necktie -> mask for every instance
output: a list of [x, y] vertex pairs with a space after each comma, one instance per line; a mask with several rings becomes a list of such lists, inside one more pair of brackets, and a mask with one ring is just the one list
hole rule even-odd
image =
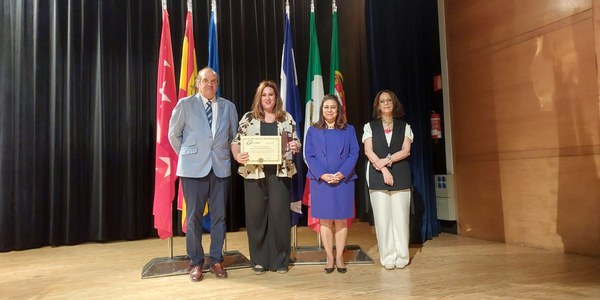
[[207, 101], [207, 105], [205, 109], [208, 121], [209, 127], [212, 127], [212, 103], [209, 99], [209, 101]]

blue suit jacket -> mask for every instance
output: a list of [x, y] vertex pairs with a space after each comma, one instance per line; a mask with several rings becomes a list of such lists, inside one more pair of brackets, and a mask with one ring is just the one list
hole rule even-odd
[[238, 117], [234, 104], [228, 100], [220, 97], [216, 97], [216, 102], [218, 106], [216, 130], [214, 137], [209, 126], [205, 110], [200, 96], [197, 94], [181, 99], [177, 104], [173, 111], [170, 119], [168, 136], [173, 149], [179, 156], [176, 174], [181, 177], [201, 178], [206, 176], [212, 169], [217, 177], [223, 178], [231, 175], [230, 159], [231, 155], [230, 145], [237, 131]]
[[[356, 179], [355, 167], [359, 153], [359, 148], [354, 127], [349, 124], [345, 130], [337, 130], [340, 134], [337, 141], [329, 141], [332, 142], [337, 142], [339, 150], [334, 153], [327, 153], [325, 143], [326, 143], [324, 133], [325, 129], [318, 129], [314, 126], [310, 126], [306, 135], [304, 154], [306, 163], [309, 168], [307, 175], [309, 179], [318, 181], [323, 174], [328, 173], [334, 174], [339, 171], [345, 176], [344, 181], [348, 182]], [[340, 163], [339, 167], [329, 166], [327, 156], [333, 156], [328, 160]]]

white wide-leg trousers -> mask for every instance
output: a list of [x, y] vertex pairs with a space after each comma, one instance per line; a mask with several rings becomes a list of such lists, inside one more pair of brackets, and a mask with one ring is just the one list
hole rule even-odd
[[410, 189], [398, 191], [376, 190], [370, 190], [370, 196], [373, 209], [374, 219], [380, 257], [380, 262], [386, 269], [403, 268], [409, 263], [409, 244], [410, 232], [409, 228], [410, 208]]

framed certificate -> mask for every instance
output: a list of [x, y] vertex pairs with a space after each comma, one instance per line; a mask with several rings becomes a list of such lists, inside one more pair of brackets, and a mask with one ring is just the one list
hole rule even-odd
[[241, 152], [246, 152], [250, 155], [247, 164], [282, 164], [282, 141], [281, 136], [241, 136]]

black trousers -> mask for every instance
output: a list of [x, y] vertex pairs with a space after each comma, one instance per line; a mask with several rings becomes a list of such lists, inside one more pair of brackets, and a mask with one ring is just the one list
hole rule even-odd
[[291, 246], [290, 235], [290, 178], [284, 177], [277, 177], [274, 172], [268, 172], [265, 178], [261, 179], [246, 179], [244, 184], [245, 190], [245, 212], [250, 256], [252, 262], [256, 265], [261, 265], [267, 270], [275, 271], [279, 269], [287, 269], [289, 264], [289, 259]]

